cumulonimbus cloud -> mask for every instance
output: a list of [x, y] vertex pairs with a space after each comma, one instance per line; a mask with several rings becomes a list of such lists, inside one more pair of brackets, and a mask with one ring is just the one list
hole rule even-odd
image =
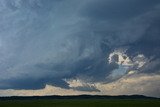
[[[119, 78], [110, 78], [111, 75], [119, 75], [116, 70], [124, 70], [121, 76], [126, 75], [129, 71], [138, 70], [136, 73], [152, 73], [159, 74], [159, 61], [160, 57], [159, 54], [160, 46], [159, 42], [160, 38], [159, 36], [160, 32], [159, 29], [160, 25], [159, 14], [160, 4], [159, 0], [149, 1], [151, 0], [130, 0], [132, 1], [124, 0], [100, 0], [102, 1], [94, 0], [87, 0], [77, 1], [73, 0], [69, 1], [59, 0], [27, 0], [29, 1], [21, 0], [1, 0], [0, 3], [0, 67], [0, 89], [39, 89], [44, 88], [46, 84], [68, 89], [71, 88], [67, 82], [63, 79], [71, 79], [78, 78], [90, 83], [101, 83], [110, 82]], [[142, 54], [148, 60], [145, 64], [139, 68], [137, 68], [136, 64], [126, 70], [118, 63], [113, 62], [109, 63], [108, 56], [116, 50], [121, 50], [125, 50], [125, 55], [132, 60], [138, 55]], [[79, 87], [73, 89], [82, 90], [93, 91], [94, 87], [90, 87]]]

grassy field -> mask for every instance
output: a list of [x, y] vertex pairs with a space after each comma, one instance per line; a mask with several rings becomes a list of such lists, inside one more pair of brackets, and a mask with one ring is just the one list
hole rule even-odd
[[160, 100], [146, 99], [147, 100], [141, 99], [137, 100], [133, 99], [134, 100], [124, 99], [112, 99], [79, 99], [52, 99], [43, 99], [37, 100], [33, 99], [35, 100], [12, 100], [0, 101], [0, 107], [160, 107]]

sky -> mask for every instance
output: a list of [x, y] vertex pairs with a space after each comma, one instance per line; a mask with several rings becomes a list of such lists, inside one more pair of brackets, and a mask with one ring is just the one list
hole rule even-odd
[[160, 97], [160, 17], [160, 0], [0, 0], [0, 96], [27, 96], [60, 95], [78, 95], [82, 94], [101, 95], [130, 95], [137, 94], [155, 97]]

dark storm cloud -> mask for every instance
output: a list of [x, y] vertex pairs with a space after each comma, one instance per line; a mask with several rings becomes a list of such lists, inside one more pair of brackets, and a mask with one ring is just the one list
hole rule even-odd
[[[75, 63], [72, 68], [72, 70], [71, 68], [72, 74], [69, 76], [72, 77], [81, 75], [80, 76], [79, 78], [80, 78], [87, 81], [88, 82], [97, 82], [104, 81], [106, 80], [106, 76], [110, 74], [112, 70], [116, 69], [117, 67], [118, 69], [118, 65], [114, 63], [110, 64], [108, 64], [107, 59], [104, 57], [97, 59], [96, 58], [93, 60], [86, 59], [81, 61], [78, 61], [78, 63]], [[89, 80], [87, 79], [90, 78]]]
[[[141, 38], [132, 44], [131, 43], [131, 48], [127, 51], [131, 54], [133, 53], [134, 55], [134, 51], [141, 53], [143, 53], [148, 57], [152, 56], [156, 57], [160, 57], [159, 53], [160, 51], [160, 35], [159, 37], [160, 33], [159, 29], [160, 27], [160, 15], [156, 17], [149, 26], [146, 30], [146, 31], [141, 37]], [[159, 13], [158, 11], [157, 15]], [[147, 51], [150, 50], [152, 51]]]
[[[124, 47], [128, 48], [127, 52], [130, 57], [139, 54], [144, 54], [147, 58], [154, 57], [155, 59], [159, 58], [159, 50], [160, 45], [158, 41], [160, 40], [159, 24], [160, 0], [100, 0], [81, 0], [83, 1], [73, 0], [68, 1], [62, 0], [10, 0], [2, 0], [0, 3], [0, 51], [0, 83], [1, 81], [0, 88], [5, 89], [11, 88], [16, 89], [37, 89], [42, 88], [47, 84], [65, 88], [69, 88], [68, 84], [63, 80], [67, 78], [74, 78], [78, 77], [87, 81], [88, 82], [99, 82], [110, 81], [105, 79], [113, 70], [118, 68], [117, 63], [108, 63], [108, 56], [114, 49]], [[93, 87], [79, 87], [78, 90], [92, 90]]]
[[96, 88], [97, 87], [92, 86], [87, 85], [83, 86], [80, 86], [72, 88], [72, 89], [80, 91], [84, 91], [95, 92], [99, 92], [101, 91]]
[[[144, 1], [144, 0], [138, 1], [140, 0], [119, 0], [121, 1], [113, 0], [103, 0], [101, 1], [95, 1], [91, 3], [87, 4], [86, 8], [81, 13], [91, 21], [91, 26], [94, 30], [96, 34], [102, 36], [102, 45], [104, 45], [104, 49], [106, 49], [106, 56], [109, 52], [107, 49], [113, 49], [125, 46], [129, 47], [128, 48], [127, 53], [131, 58], [139, 54], [142, 54], [149, 58], [150, 60], [149, 64], [147, 64], [139, 71], [143, 72], [147, 72], [154, 73], [159, 72], [158, 66], [160, 65], [159, 61], [156, 60], [159, 59], [160, 42], [160, 30], [159, 32], [160, 25], [159, 27], [160, 17], [160, 9], [158, 4], [160, 3], [158, 0], [151, 1], [149, 0]], [[151, 63], [151, 67], [149, 66]], [[126, 23], [128, 24], [123, 24]], [[107, 27], [109, 26], [110, 28]]]
[[97, 0], [93, 0], [93, 2], [87, 4], [86, 8], [83, 9], [85, 10], [81, 12], [86, 16], [87, 16], [92, 19], [99, 20], [117, 20], [115, 21], [122, 20], [127, 20], [136, 16], [144, 13], [148, 11], [153, 8], [153, 6], [160, 2], [158, 1], [160, 0], [152, 0], [154, 1], [148, 0], [128, 0], [103, 0], [99, 1]]

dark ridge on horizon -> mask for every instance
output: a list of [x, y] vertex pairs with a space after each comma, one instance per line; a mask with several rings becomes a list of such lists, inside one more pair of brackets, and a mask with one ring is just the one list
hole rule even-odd
[[29, 100], [44, 99], [160, 99], [160, 98], [155, 97], [151, 97], [142, 95], [121, 95], [117, 96], [101, 95], [73, 95], [65, 96], [53, 95], [51, 96], [14, 96], [0, 97], [0, 101], [3, 100]]

